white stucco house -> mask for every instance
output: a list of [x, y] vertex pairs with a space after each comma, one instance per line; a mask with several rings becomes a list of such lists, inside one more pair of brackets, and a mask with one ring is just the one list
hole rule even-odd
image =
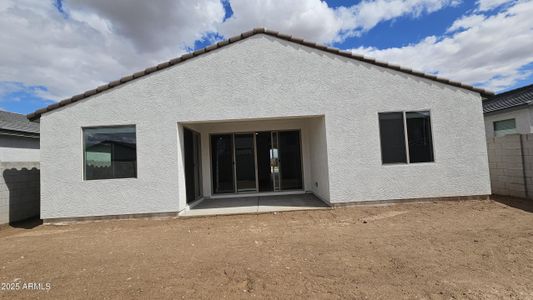
[[528, 134], [533, 132], [533, 84], [508, 91], [489, 98], [483, 101], [483, 106], [485, 121], [485, 126], [487, 138], [499, 137], [509, 134]]
[[429, 198], [483, 197], [491, 193], [481, 98], [490, 95], [488, 91], [316, 44], [264, 29], [256, 29], [62, 101], [28, 115], [29, 119], [41, 122], [41, 218], [46, 219], [180, 212], [197, 200], [252, 195], [274, 195], [309, 193], [332, 205], [356, 202]]

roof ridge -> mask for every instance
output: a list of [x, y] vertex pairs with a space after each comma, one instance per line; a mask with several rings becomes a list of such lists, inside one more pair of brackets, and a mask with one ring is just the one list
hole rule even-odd
[[524, 90], [533, 89], [533, 83], [528, 85], [527, 85], [514, 89], [497, 94], [487, 100], [492, 100], [497, 98], [501, 96], [505, 96], [516, 93], [524, 91]]
[[0, 113], [4, 113], [16, 115], [23, 116], [27, 116], [24, 114], [18, 113], [9, 111], [3, 110], [0, 109]]
[[457, 87], [479, 93], [484, 96], [493, 96], [493, 92], [455, 81], [397, 65], [391, 64], [358, 54], [319, 44], [264, 28], [256, 28], [237, 35], [195, 51], [187, 53], [179, 57], [169, 60], [135, 73], [83, 93], [71, 97], [37, 110], [27, 115], [28, 119], [33, 120], [38, 119], [42, 114], [84, 99], [130, 81], [167, 68], [192, 58], [247, 38], [257, 34], [264, 34], [323, 51], [353, 59], [405, 73]]

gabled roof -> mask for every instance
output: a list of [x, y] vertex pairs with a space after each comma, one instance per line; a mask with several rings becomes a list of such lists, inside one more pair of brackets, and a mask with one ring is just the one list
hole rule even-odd
[[27, 115], [28, 119], [33, 120], [40, 118], [42, 114], [81, 100], [115, 87], [130, 81], [167, 68], [183, 62], [191, 58], [199, 56], [203, 54], [258, 34], [263, 34], [302, 45], [341, 56], [401, 72], [431, 80], [479, 93], [484, 97], [488, 97], [494, 95], [491, 91], [489, 91], [444, 78], [380, 61], [360, 55], [354, 54], [348, 51], [344, 51], [311, 42], [274, 31], [268, 30], [264, 28], [257, 28], [252, 30], [230, 38], [209, 46], [170, 60], [144, 70], [122, 78], [81, 94], [72, 97], [38, 110]]
[[526, 106], [533, 102], [533, 84], [526, 86], [502, 93], [483, 101], [483, 109], [484, 113], [490, 113], [508, 109], [512, 108], [516, 108], [522, 106]]
[[39, 124], [34, 122], [30, 122], [25, 115], [4, 111], [0, 111], [0, 134], [21, 135], [39, 135]]

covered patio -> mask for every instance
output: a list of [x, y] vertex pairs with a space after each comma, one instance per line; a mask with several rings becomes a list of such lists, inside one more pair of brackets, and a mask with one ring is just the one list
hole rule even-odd
[[179, 190], [186, 195], [179, 197], [183, 215], [223, 214], [323, 208], [328, 207], [329, 197], [329, 183], [327, 163], [327, 148], [324, 116], [295, 116], [277, 118], [189, 122], [179, 123], [181, 145], [179, 161], [183, 163], [181, 183], [184, 188]]
[[188, 209], [180, 213], [180, 216], [193, 216], [216, 215], [242, 214], [249, 213], [261, 213], [283, 211], [327, 209], [331, 207], [311, 193], [299, 193], [297, 194], [273, 195], [239, 196], [241, 197], [224, 197], [204, 199], [198, 201], [190, 205]]

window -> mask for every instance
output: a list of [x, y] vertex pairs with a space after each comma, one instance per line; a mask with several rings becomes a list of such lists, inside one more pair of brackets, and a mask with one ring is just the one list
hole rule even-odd
[[409, 162], [413, 163], [422, 162], [430, 162], [434, 161], [433, 155], [430, 116], [429, 112], [425, 111], [425, 112], [405, 112], [408, 141], [409, 155]]
[[84, 150], [84, 162], [85, 160], [84, 176], [85, 180], [123, 178], [137, 177], [136, 152], [136, 133], [135, 126], [115, 126], [111, 127], [83, 128]]
[[403, 118], [403, 112], [393, 112], [389, 113], [379, 113], [382, 158], [382, 163], [407, 163], [405, 142], [405, 138]]
[[495, 121], [493, 124], [495, 137], [496, 136], [504, 136], [504, 135], [516, 133], [516, 123], [515, 119], [509, 119], [505, 120]]
[[419, 111], [415, 112], [397, 112], [379, 113], [379, 120], [382, 160], [382, 164], [401, 163], [409, 163], [432, 162], [434, 161], [430, 115], [429, 111]]

